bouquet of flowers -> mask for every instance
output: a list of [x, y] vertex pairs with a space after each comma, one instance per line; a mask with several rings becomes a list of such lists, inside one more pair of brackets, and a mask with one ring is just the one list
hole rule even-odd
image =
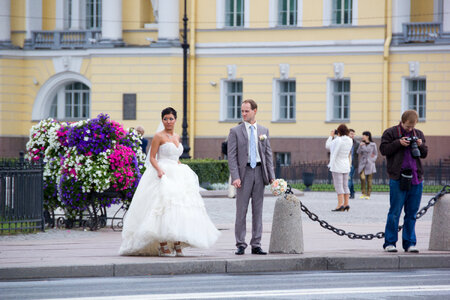
[[283, 179], [275, 179], [272, 183], [270, 188], [272, 193], [274, 196], [278, 196], [285, 193], [287, 189], [287, 182]]

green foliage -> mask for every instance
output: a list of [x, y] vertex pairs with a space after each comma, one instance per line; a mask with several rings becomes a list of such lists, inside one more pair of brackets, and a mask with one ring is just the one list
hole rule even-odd
[[38, 231], [38, 229], [34, 228], [37, 224], [34, 222], [29, 222], [25, 221], [23, 222], [17, 221], [15, 222], [8, 220], [0, 218], [0, 235], [5, 234], [15, 234], [22, 233], [20, 234], [27, 233], [33, 233]]
[[222, 183], [228, 181], [229, 173], [228, 164], [227, 160], [202, 159], [192, 159], [190, 160], [181, 160], [181, 162], [189, 166], [197, 175], [200, 183], [207, 183], [205, 182], [214, 183]]

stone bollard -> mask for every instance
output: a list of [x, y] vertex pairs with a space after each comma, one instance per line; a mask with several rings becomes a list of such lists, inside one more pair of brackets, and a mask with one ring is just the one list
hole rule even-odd
[[429, 250], [446, 251], [450, 251], [450, 194], [445, 194], [436, 202], [433, 213], [431, 229], [429, 246]]
[[269, 250], [270, 253], [275, 253], [298, 254], [303, 253], [304, 248], [303, 243], [302, 221], [301, 218], [300, 200], [293, 194], [288, 194], [286, 198], [282, 196], [278, 198], [275, 204], [272, 225], [272, 229]]

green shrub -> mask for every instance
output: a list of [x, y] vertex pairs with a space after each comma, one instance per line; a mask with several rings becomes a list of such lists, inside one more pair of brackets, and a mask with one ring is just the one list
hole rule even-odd
[[189, 160], [181, 160], [181, 162], [189, 166], [197, 175], [200, 183], [223, 183], [228, 181], [229, 175], [228, 163], [227, 160], [202, 159], [201, 159], [193, 159]]

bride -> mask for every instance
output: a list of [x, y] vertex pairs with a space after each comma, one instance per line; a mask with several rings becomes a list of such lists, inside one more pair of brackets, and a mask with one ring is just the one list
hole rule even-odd
[[199, 192], [199, 184], [197, 175], [186, 165], [179, 163], [179, 156], [184, 152], [179, 137], [174, 131], [177, 113], [173, 108], [169, 107], [162, 111], [161, 115], [164, 129], [156, 134], [152, 141], [149, 155], [151, 164], [144, 173], [137, 188], [125, 218], [122, 235], [122, 243], [119, 251], [119, 255], [149, 255], [172, 256], [172, 248], [177, 256], [183, 256], [182, 248], [187, 247], [208, 248], [215, 243], [220, 234], [207, 214], [202, 197]]

